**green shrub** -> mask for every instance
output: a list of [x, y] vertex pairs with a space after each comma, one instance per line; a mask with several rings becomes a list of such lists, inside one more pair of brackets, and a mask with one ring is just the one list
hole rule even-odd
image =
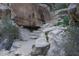
[[14, 40], [19, 38], [19, 32], [18, 28], [14, 25], [13, 24], [11, 18], [8, 16], [4, 17], [2, 20], [2, 24], [0, 26], [1, 30], [0, 28], [0, 36], [3, 40], [2, 41], [6, 39], [7, 39], [5, 46], [5, 49], [8, 50], [10, 49], [14, 41]]
[[55, 6], [55, 10], [64, 9], [62, 8], [67, 8], [68, 6], [68, 4], [66, 3], [56, 3]]
[[63, 16], [61, 20], [57, 21], [59, 22], [54, 26], [63, 26], [64, 27], [69, 25], [69, 17], [67, 16]]
[[3, 25], [2, 34], [8, 35], [6, 36], [12, 37], [12, 39], [14, 39], [18, 38], [19, 34], [18, 28], [14, 25], [13, 26], [12, 21], [9, 17], [5, 17], [2, 21], [2, 27]]
[[67, 43], [65, 43], [65, 47], [64, 45], [65, 48], [65, 51], [66, 55], [71, 56], [76, 56], [74, 55], [79, 56], [79, 27], [73, 26], [69, 26], [67, 30], [68, 34], [66, 35], [68, 36]]

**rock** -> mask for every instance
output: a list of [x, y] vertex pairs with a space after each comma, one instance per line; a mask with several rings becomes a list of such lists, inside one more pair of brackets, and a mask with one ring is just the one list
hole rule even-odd
[[30, 34], [30, 38], [33, 39], [37, 39], [40, 35], [41, 31], [37, 30], [38, 31], [34, 31]]
[[[28, 41], [26, 40], [30, 39], [30, 33], [31, 33], [28, 29], [20, 28], [19, 27], [20, 37], [21, 39], [25, 41]], [[26, 37], [27, 37], [27, 38], [26, 39]]]
[[43, 32], [49, 32], [55, 30], [61, 30], [59, 29], [63, 30], [67, 28], [65, 27], [66, 28], [62, 27], [61, 28], [57, 26], [52, 26], [54, 25], [49, 23], [44, 25], [43, 25], [41, 29], [39, 29]]
[[8, 56], [9, 55], [9, 51], [8, 51], [4, 49], [3, 48], [0, 52], [0, 56]]
[[78, 5], [73, 3], [69, 5], [68, 9], [69, 13], [70, 11], [71, 13], [76, 11], [77, 6]]
[[[60, 56], [65, 55], [64, 44], [64, 43], [67, 41], [62, 38], [66, 36], [64, 35], [66, 35], [64, 31], [67, 29], [67, 28], [55, 26], [51, 26], [47, 25], [42, 27], [40, 36], [39, 36], [37, 40], [36, 38], [36, 41], [33, 47], [31, 54], [34, 55], [44, 55], [43, 52], [45, 52], [41, 49], [43, 49], [47, 51], [45, 54], [45, 55], [52, 56]], [[47, 42], [47, 38], [48, 36], [48, 40]], [[47, 26], [47, 27], [46, 28], [46, 26]], [[46, 33], [48, 34], [45, 34]], [[47, 48], [48, 48], [48, 49], [47, 50]]]
[[20, 3], [22, 4], [15, 3], [17, 4], [13, 3], [15, 4], [11, 4], [11, 12], [14, 17], [14, 21], [17, 22], [15, 23], [21, 26], [30, 26], [35, 27], [36, 26], [40, 27], [43, 23], [49, 22], [49, 20], [51, 20], [49, 11], [48, 11], [47, 7], [44, 7], [39, 4], [30, 4], [32, 3], [28, 4], [24, 4]]
[[49, 48], [48, 53], [47, 55], [52, 56], [61, 56], [65, 55], [64, 44], [64, 43], [67, 41], [63, 39], [63, 36], [65, 36], [64, 28], [60, 27], [55, 27], [54, 30], [50, 31], [48, 34], [50, 46], [50, 50]]
[[35, 43], [35, 47], [44, 47], [50, 44], [48, 43], [46, 37], [44, 33], [42, 33], [38, 39], [37, 39]]
[[39, 37], [37, 35], [33, 35], [29, 37], [32, 39], [37, 39]]
[[0, 10], [5, 10], [10, 8], [6, 5], [0, 4]]
[[36, 46], [33, 47], [31, 52], [31, 56], [45, 56], [47, 54], [48, 50], [50, 47], [50, 45], [48, 45], [44, 47], [34, 47]]
[[36, 39], [36, 41], [32, 49], [31, 55], [34, 56], [36, 56], [43, 55], [43, 56], [47, 54], [47, 52], [50, 47], [49, 41], [48, 43], [45, 35], [45, 33], [42, 33], [38, 39]]
[[[30, 40], [26, 41], [15, 41], [12, 46], [10, 51], [10, 55], [14, 55], [15, 57], [15, 55], [28, 56], [30, 55], [32, 48], [33, 43], [34, 45], [35, 40]], [[29, 45], [29, 43], [30, 43], [30, 44]]]

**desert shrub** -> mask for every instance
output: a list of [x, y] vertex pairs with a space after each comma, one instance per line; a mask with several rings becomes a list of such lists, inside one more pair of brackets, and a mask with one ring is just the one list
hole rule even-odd
[[55, 6], [55, 10], [63, 9], [68, 7], [68, 4], [66, 3], [56, 3]]
[[67, 32], [65, 33], [69, 33], [66, 35], [68, 36], [67, 43], [65, 43], [65, 47], [64, 45], [65, 48], [65, 51], [66, 55], [74, 56], [77, 55], [75, 56], [79, 55], [79, 27], [74, 26], [70, 26], [67, 28]]
[[14, 25], [13, 24], [11, 19], [10, 16], [7, 16], [2, 19], [2, 24], [0, 26], [1, 27], [0, 36], [2, 39], [2, 41], [6, 39], [7, 39], [6, 43], [5, 44], [5, 49], [8, 50], [11, 48], [12, 44], [14, 41], [14, 40], [19, 38], [19, 32], [18, 28]]
[[64, 27], [69, 25], [69, 17], [67, 16], [63, 16], [62, 19], [59, 20], [57, 24], [54, 25], [56, 26], [63, 26]]
[[3, 25], [2, 34], [6, 33], [5, 34], [5, 35], [9, 35], [10, 36], [14, 39], [18, 38], [18, 34], [19, 34], [18, 29], [15, 24], [14, 26], [11, 19], [10, 18], [10, 17], [6, 16], [8, 17], [5, 17], [2, 21], [2, 27]]

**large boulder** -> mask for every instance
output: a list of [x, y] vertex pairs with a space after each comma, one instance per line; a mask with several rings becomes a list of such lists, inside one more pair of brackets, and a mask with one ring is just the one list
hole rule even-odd
[[[64, 51], [65, 46], [64, 48], [64, 43], [68, 42], [66, 40], [67, 37], [64, 31], [66, 30], [64, 29], [68, 29], [67, 28], [55, 26], [52, 26], [48, 24], [45, 25], [41, 27], [43, 28], [39, 29], [42, 31], [40, 35], [39, 33], [40, 37], [39, 35], [38, 39], [36, 39], [36, 42], [33, 47], [31, 54], [34, 55], [42, 55], [55, 56], [60, 56], [65, 55], [65, 49]], [[45, 54], [42, 53], [46, 52], [45, 53]], [[65, 38], [65, 39], [64, 40], [64, 38]], [[45, 50], [42, 50], [43, 49]]]
[[33, 26], [31, 27], [35, 26], [39, 26], [38, 27], [42, 25], [44, 23], [48, 22], [50, 19], [50, 14], [47, 8], [42, 6], [38, 4], [26, 4], [22, 3], [24, 4], [20, 3], [19, 4], [17, 3], [13, 4], [11, 4], [12, 18], [14, 18], [15, 22], [19, 25], [24, 26]]
[[39, 56], [40, 55], [45, 56], [47, 54], [48, 50], [50, 47], [49, 41], [48, 43], [45, 35], [45, 33], [41, 33], [40, 37], [36, 40], [35, 44], [33, 45], [31, 55], [34, 56]]
[[[61, 56], [65, 55], [64, 44], [66, 41], [67, 40], [64, 40], [63, 36], [65, 36], [65, 35], [64, 28], [62, 27], [55, 27], [51, 28], [55, 30], [49, 31], [48, 35], [50, 44], [50, 49], [48, 51], [47, 55], [52, 56]], [[65, 38], [66, 38], [67, 37], [65, 37]]]
[[[65, 49], [64, 51], [65, 46], [64, 48], [64, 43], [66, 42], [66, 38], [67, 38], [65, 31], [67, 28], [62, 27], [54, 26], [49, 25], [49, 26], [46, 27], [45, 25], [46, 28], [43, 28], [42, 31], [46, 33], [47, 31], [48, 35], [47, 33], [48, 39], [48, 41], [50, 45], [50, 49], [49, 47], [47, 54], [45, 55], [52, 56], [60, 56], [65, 55]], [[64, 38], [65, 38], [65, 39], [64, 40]]]

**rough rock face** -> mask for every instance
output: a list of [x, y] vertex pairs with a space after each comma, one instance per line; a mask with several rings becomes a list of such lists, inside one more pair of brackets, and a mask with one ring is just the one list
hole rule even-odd
[[[67, 41], [63, 39], [63, 36], [65, 36], [64, 30], [64, 28], [60, 27], [54, 27], [51, 29], [55, 29], [52, 31], [50, 31], [48, 35], [50, 44], [50, 49], [48, 51], [47, 55], [52, 56], [61, 56], [65, 55], [64, 44], [64, 43]], [[65, 38], [66, 38], [67, 37], [65, 37]]]
[[[44, 23], [48, 22], [50, 20], [50, 14], [48, 10], [46, 7], [44, 7], [38, 4], [25, 4], [23, 3], [23, 4], [22, 3], [19, 3], [19, 4], [18, 3], [15, 3], [15, 4], [11, 4], [12, 16], [15, 19], [15, 21], [18, 25], [22, 25], [22, 26], [39, 26], [42, 25]], [[13, 16], [14, 16], [14, 17]]]
[[44, 33], [43, 33], [39, 36], [42, 38], [38, 38], [33, 46], [31, 54], [32, 56], [36, 56], [43, 55], [43, 56], [47, 54], [47, 52], [50, 47], [49, 41], [48, 43]]
[[[67, 38], [64, 31], [65, 29], [66, 28], [54, 26], [47, 24], [41, 27], [43, 28], [39, 29], [43, 32], [39, 35], [41, 36], [37, 39], [36, 38], [36, 43], [33, 45], [35, 45], [34, 48], [33, 48], [31, 53], [34, 55], [41, 55], [39, 54], [43, 55], [45, 54], [42, 54], [45, 50], [46, 51], [45, 55], [50, 56], [60, 56], [65, 55], [65, 49], [64, 51], [65, 46], [64, 48], [64, 43], [67, 41], [63, 39], [63, 37]], [[42, 50], [43, 48], [44, 50], [44, 51]], [[48, 41], [47, 42], [47, 40], [48, 40]], [[38, 48], [39, 48], [39, 49], [38, 50]], [[47, 48], [48, 48], [48, 49], [47, 50]]]

